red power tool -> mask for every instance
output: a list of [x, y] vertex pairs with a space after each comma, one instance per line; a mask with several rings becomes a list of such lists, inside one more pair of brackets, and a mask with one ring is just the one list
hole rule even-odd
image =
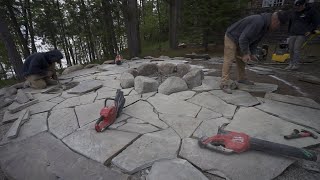
[[268, 153], [304, 159], [312, 161], [317, 161], [317, 156], [314, 152], [304, 149], [272, 142], [250, 137], [244, 133], [233, 132], [224, 130], [224, 127], [228, 124], [225, 124], [219, 127], [218, 134], [214, 136], [210, 137], [202, 137], [199, 141], [199, 145], [203, 148], [207, 148], [216, 151], [228, 154], [235, 153], [239, 153], [247, 151], [251, 149], [254, 150], [266, 152]]
[[[97, 121], [95, 125], [95, 128], [97, 132], [101, 132], [103, 131], [115, 122], [116, 118], [120, 116], [120, 112], [121, 113], [125, 103], [125, 99], [123, 93], [119, 88], [116, 93], [116, 95], [114, 99], [112, 98], [106, 98], [105, 101], [105, 107], [101, 109], [100, 113], [100, 117]], [[108, 100], [112, 100], [114, 101], [114, 105], [112, 106], [107, 106], [107, 102]]]

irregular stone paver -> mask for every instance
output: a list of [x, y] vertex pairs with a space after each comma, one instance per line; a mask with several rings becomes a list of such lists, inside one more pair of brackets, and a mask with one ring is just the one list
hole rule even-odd
[[22, 104], [27, 102], [31, 100], [27, 95], [22, 89], [18, 89], [17, 92], [16, 98], [15, 98], [18, 103]]
[[97, 95], [97, 93], [89, 93], [91, 94], [87, 94], [80, 96], [78, 96], [67, 99], [56, 106], [55, 105], [54, 109], [60, 109], [64, 108], [77, 106], [87, 104], [94, 102], [95, 99]]
[[116, 89], [113, 89], [108, 87], [104, 87], [98, 90], [97, 91], [98, 95], [96, 99], [98, 100], [101, 99], [110, 98], [114, 98], [116, 95]]
[[7, 138], [12, 139], [17, 137], [19, 133], [20, 128], [22, 124], [22, 121], [25, 120], [29, 119], [30, 113], [30, 111], [28, 110], [22, 110], [20, 113], [20, 115], [18, 119], [18, 120], [15, 121], [10, 128], [6, 135]]
[[225, 118], [221, 117], [221, 118], [214, 119], [204, 120], [201, 124], [196, 130], [193, 134], [194, 137], [200, 138], [204, 136], [210, 137], [217, 134], [219, 126], [220, 126], [225, 123], [229, 123], [231, 121]]
[[213, 119], [217, 118], [222, 117], [222, 114], [218, 113], [215, 112], [203, 107], [200, 111], [197, 116], [197, 118], [206, 119]]
[[35, 114], [43, 112], [46, 112], [52, 109], [56, 104], [57, 103], [49, 102], [40, 102], [38, 103], [33, 105], [27, 108], [29, 109], [31, 114]]
[[135, 132], [141, 134], [149, 133], [151, 132], [158, 131], [159, 129], [149, 124], [141, 124], [131, 123], [127, 123], [117, 128], [119, 130], [121, 130], [131, 132]]
[[131, 123], [140, 124], [144, 124], [145, 122], [139, 119], [135, 118], [130, 118], [126, 120], [128, 121], [126, 122]]
[[247, 85], [239, 83], [238, 86], [239, 90], [241, 90], [249, 92], [273, 92], [277, 90], [278, 89], [278, 85], [265, 83], [259, 83], [255, 82], [254, 85]]
[[39, 179], [43, 180], [48, 179], [65, 179], [84, 180], [93, 179], [91, 180], [105, 179], [126, 180], [127, 176], [109, 169], [103, 165], [73, 152], [60, 141], [48, 133], [42, 133], [21, 142], [0, 147], [0, 161], [3, 171], [10, 177], [14, 179]]
[[289, 141], [283, 138], [284, 135], [288, 135], [292, 133], [294, 128], [299, 130], [303, 129], [310, 130], [303, 127], [283, 120], [274, 116], [270, 115], [255, 108], [240, 108], [235, 115], [231, 123], [227, 126], [226, 130], [229, 130], [237, 132], [243, 132], [253, 137], [269, 141], [292, 146], [300, 147], [304, 147], [320, 143], [320, 139], [314, 139], [310, 137], [306, 138], [302, 138]]
[[142, 120], [156, 126], [164, 129], [168, 127], [168, 125], [163, 122], [164, 121], [159, 120], [158, 116], [155, 112], [154, 114], [153, 108], [149, 103], [142, 101], [138, 101], [138, 102], [134, 104], [123, 109], [123, 113], [128, 114], [128, 115]]
[[103, 71], [107, 71], [107, 72], [111, 71], [113, 73], [121, 73], [125, 72], [128, 68], [128, 65], [126, 64], [119, 65], [111, 64], [105, 64], [107, 65], [103, 65], [96, 67], [99, 69]]
[[81, 127], [93, 121], [98, 119], [100, 116], [100, 112], [101, 110], [104, 106], [104, 100], [99, 100], [101, 101], [97, 101], [94, 103], [88, 104], [75, 107], [75, 112], [76, 112], [79, 124], [80, 128]]
[[103, 163], [120, 151], [127, 145], [137, 137], [138, 137], [138, 133], [133, 133], [111, 130], [107, 130], [101, 133], [97, 133], [94, 127], [95, 122], [93, 122], [84, 127], [79, 129], [75, 132], [68, 136], [63, 138], [63, 142], [67, 144], [69, 147], [75, 151], [101, 163]]
[[195, 130], [203, 120], [204, 119], [200, 119], [186, 116], [179, 115], [181, 116], [174, 115], [160, 114], [160, 119], [166, 122], [170, 127], [174, 129], [176, 133], [180, 136], [181, 139], [188, 137], [190, 137]]
[[68, 74], [59, 76], [59, 79], [68, 79], [76, 77], [81, 77], [88, 76], [95, 73], [96, 73], [100, 72], [96, 70], [98, 69], [92, 68], [90, 69], [84, 69], [75, 71]]
[[128, 95], [130, 96], [125, 96], [125, 101], [126, 99], [124, 107], [126, 107], [140, 100], [141, 99], [141, 95]]
[[150, 93], [145, 93], [141, 94], [141, 96], [142, 100], [146, 100], [150, 98], [151, 97], [152, 97], [158, 93], [156, 92], [148, 92]]
[[68, 98], [80, 96], [77, 94], [69, 94], [65, 91], [63, 92], [62, 92], [60, 97], [67, 99]]
[[65, 100], [64, 98], [60, 97], [55, 97], [55, 98], [48, 100], [51, 102], [59, 104], [60, 103]]
[[221, 90], [213, 90], [215, 91], [210, 91], [210, 93], [218, 97], [228, 103], [231, 104], [239, 106], [244, 106], [248, 107], [253, 106], [259, 104], [259, 101], [253, 96], [249, 93], [244, 91], [235, 90], [230, 94], [225, 93]]
[[185, 100], [189, 99], [195, 95], [197, 93], [193, 91], [181, 91], [183, 92], [174, 93], [170, 95], [169, 96], [169, 97], [181, 100]]
[[223, 174], [229, 179], [246, 180], [268, 180], [272, 179], [276, 177], [281, 173], [290, 165], [295, 161], [279, 156], [273, 156], [261, 152], [253, 151], [244, 152], [246, 153], [226, 155], [222, 153], [211, 151], [207, 149], [201, 149], [198, 144], [198, 140], [187, 138], [182, 141], [181, 149], [179, 155], [198, 167], [205, 171], [213, 170], [218, 171]]
[[309, 98], [303, 97], [299, 97], [287, 95], [284, 95], [272, 93], [266, 93], [265, 97], [264, 98], [276, 101], [292, 104], [302, 106], [309, 107], [317, 109], [320, 109], [320, 105], [316, 102], [313, 100]]
[[81, 82], [75, 87], [67, 91], [70, 94], [84, 94], [98, 89], [102, 87], [102, 83], [98, 81], [85, 81]]
[[23, 140], [35, 135], [41, 132], [46, 131], [47, 131], [47, 122], [46, 122], [48, 114], [47, 112], [43, 113], [37, 114], [31, 116], [28, 121], [23, 124], [20, 129], [18, 138], [12, 139], [7, 139], [5, 136], [0, 143], [0, 145], [4, 144], [15, 141], [14, 142]]
[[204, 76], [204, 79], [202, 81], [202, 85], [194, 88], [191, 90], [198, 92], [202, 92], [207, 91], [216, 90], [220, 89], [220, 83], [221, 79], [220, 77], [208, 76]]
[[320, 110], [299, 106], [283, 103], [266, 99], [264, 99], [265, 103], [262, 104], [255, 107], [263, 111], [277, 116], [287, 121], [307, 127], [311, 128], [315, 130], [319, 133], [320, 133], [320, 125], [319, 120], [320, 114]]
[[100, 82], [104, 85], [102, 86], [107, 87], [115, 89], [122, 89], [121, 84], [120, 86], [120, 81], [115, 79], [117, 78], [114, 76], [97, 76], [96, 79], [100, 80]]
[[131, 117], [123, 113], [121, 113], [119, 117], [116, 119], [115, 123], [121, 122], [126, 120], [130, 118], [131, 118]]
[[199, 170], [192, 166], [188, 161], [181, 159], [175, 159], [171, 160], [166, 160], [154, 163], [150, 172], [147, 177], [147, 180], [170, 180], [168, 179], [177, 180], [208, 180], [208, 178], [202, 174]]
[[196, 117], [197, 114], [201, 108], [200, 106], [195, 105], [188, 102], [183, 101], [170, 98], [170, 96], [168, 96], [160, 94], [156, 94], [155, 96], [148, 99], [148, 103], [149, 101], [155, 108], [158, 112], [165, 114], [181, 115], [193, 117]]
[[[57, 97], [61, 95], [62, 94], [50, 94], [36, 93], [38, 94], [33, 94], [33, 96], [34, 98], [39, 100], [40, 101], [47, 101]], [[51, 102], [53, 102], [52, 100]]]
[[94, 75], [90, 75], [88, 76], [80, 77], [76, 77], [72, 80], [78, 82], [86, 81], [90, 81], [95, 80], [96, 77]]
[[128, 96], [134, 88], [127, 88], [125, 89], [121, 89], [121, 90], [124, 94], [124, 96]]
[[73, 132], [77, 129], [79, 128], [77, 118], [73, 108], [66, 108], [64, 109], [62, 109], [51, 111], [51, 113], [48, 119], [48, 121], [49, 131], [53, 133], [54, 135], [60, 139], [61, 139]]
[[150, 166], [156, 161], [167, 159], [171, 159], [176, 158], [177, 154], [176, 154], [180, 144], [180, 137], [170, 128], [165, 130], [157, 132], [145, 134], [122, 152], [112, 160], [112, 163], [121, 169], [128, 173], [132, 174], [140, 170]]
[[236, 109], [236, 106], [228, 104], [219, 98], [207, 92], [205, 92], [203, 93], [197, 94], [197, 95], [187, 101], [201, 106], [205, 107], [218, 113], [224, 114], [222, 115], [227, 118], [232, 118]]
[[[110, 129], [116, 129], [121, 126], [127, 123], [124, 121], [120, 121], [122, 122], [115, 123], [108, 127]], [[130, 130], [130, 132], [131, 132], [131, 131]]]
[[10, 112], [11, 113], [15, 113], [24, 109], [35, 104], [39, 102], [36, 98], [35, 100], [29, 101], [25, 103], [21, 104], [16, 102], [13, 102], [8, 108], [8, 109]]
[[5, 112], [2, 120], [2, 124], [7, 123], [9, 123], [15, 121], [20, 116], [20, 112], [12, 113], [11, 114], [8, 110], [6, 111]]

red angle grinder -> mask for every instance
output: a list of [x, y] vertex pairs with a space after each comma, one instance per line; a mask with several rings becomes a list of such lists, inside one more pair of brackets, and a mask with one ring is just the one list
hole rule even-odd
[[[115, 122], [116, 118], [120, 116], [120, 112], [121, 113], [125, 103], [125, 99], [123, 93], [119, 88], [116, 93], [116, 95], [114, 99], [112, 98], [107, 98], [105, 99], [104, 108], [101, 109], [100, 113], [100, 117], [97, 121], [95, 125], [95, 128], [97, 132], [102, 132]], [[114, 102], [115, 103], [111, 106], [107, 106], [107, 101], [109, 100], [113, 100]]]
[[244, 133], [235, 132], [229, 131], [224, 130], [224, 127], [228, 124], [225, 124], [219, 127], [218, 134], [214, 136], [210, 137], [203, 137], [198, 141], [200, 148], [206, 148], [227, 154], [237, 153], [241, 153], [250, 150], [255, 150], [273, 154], [304, 159], [311, 161], [317, 161], [317, 154], [309, 150], [286, 145], [272, 142], [259, 139], [251, 137]]
[[118, 65], [121, 65], [123, 60], [122, 56], [118, 53], [116, 56], [115, 61], [114, 63]]

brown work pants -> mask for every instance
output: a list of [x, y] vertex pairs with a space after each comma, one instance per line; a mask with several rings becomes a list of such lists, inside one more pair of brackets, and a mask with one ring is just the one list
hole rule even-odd
[[236, 57], [239, 56], [240, 56], [239, 49], [235, 43], [228, 37], [225, 34], [224, 41], [224, 61], [222, 69], [222, 73], [221, 84], [224, 85], [228, 85], [228, 84], [230, 77], [230, 71], [234, 60], [236, 60], [238, 72], [238, 80], [244, 80], [246, 79], [245, 66], [246, 64], [239, 58]]
[[37, 89], [43, 89], [47, 87], [47, 85], [55, 85], [56, 83], [52, 78], [52, 77], [56, 77], [55, 64], [56, 63], [54, 63], [50, 65], [48, 69], [48, 73], [46, 75], [42, 75], [34, 74], [27, 76], [26, 79], [29, 83], [30, 87]]

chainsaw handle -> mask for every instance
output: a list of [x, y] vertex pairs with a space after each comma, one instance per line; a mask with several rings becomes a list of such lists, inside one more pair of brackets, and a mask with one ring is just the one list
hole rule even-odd
[[106, 98], [104, 104], [105, 108], [107, 105], [107, 100], [111, 100], [115, 101], [115, 99], [113, 98]]

